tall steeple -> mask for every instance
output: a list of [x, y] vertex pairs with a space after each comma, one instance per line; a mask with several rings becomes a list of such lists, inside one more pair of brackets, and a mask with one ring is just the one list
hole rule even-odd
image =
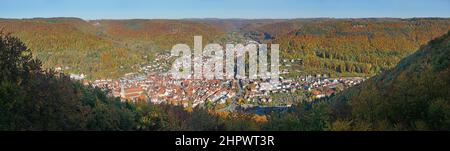
[[120, 85], [121, 89], [120, 94], [121, 98], [125, 98], [125, 93], [123, 81], [120, 81]]

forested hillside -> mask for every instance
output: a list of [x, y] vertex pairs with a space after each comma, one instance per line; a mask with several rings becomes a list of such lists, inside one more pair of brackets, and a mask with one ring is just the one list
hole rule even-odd
[[206, 24], [190, 21], [168, 20], [99, 20], [87, 21], [76, 18], [38, 18], [36, 19], [0, 19], [0, 28], [6, 32], [10, 32], [24, 41], [33, 51], [35, 57], [43, 61], [44, 67], [49, 68], [61, 67], [70, 73], [87, 74], [91, 78], [112, 78], [121, 76], [125, 73], [137, 71], [137, 64], [146, 63], [154, 57], [155, 53], [170, 50], [172, 46], [178, 43], [185, 43], [193, 46], [193, 35], [202, 35], [205, 42], [213, 39], [217, 36], [221, 36], [225, 33]]
[[381, 18], [377, 19], [296, 19], [263, 24], [251, 23], [242, 29], [248, 37], [262, 41], [260, 42], [278, 43], [283, 53], [282, 57], [286, 59], [295, 58], [303, 58], [303, 65], [295, 65], [290, 69], [313, 73], [331, 73], [331, 75], [373, 75], [393, 67], [397, 64], [399, 60], [413, 53], [422, 45], [433, 39], [446, 33], [450, 28], [450, 19], [428, 18], [398, 19]]
[[368, 128], [377, 129], [397, 129], [410, 130], [414, 129], [419, 130], [450, 130], [450, 32], [445, 35], [430, 42], [412, 55], [405, 58], [394, 68], [372, 78], [359, 86], [351, 88], [339, 94], [331, 100], [335, 111], [335, 117], [339, 119], [344, 119], [343, 123], [367, 123]]

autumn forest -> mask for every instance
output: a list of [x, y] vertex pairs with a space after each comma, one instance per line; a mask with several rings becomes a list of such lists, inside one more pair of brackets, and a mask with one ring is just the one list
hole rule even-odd
[[[35, 18], [33, 19], [0, 19], [0, 130], [157, 130], [166, 131], [189, 130], [291, 130], [300, 131], [395, 130], [450, 130], [450, 32], [450, 18], [412, 18], [408, 19], [386, 18], [336, 19], [321, 18], [315, 19], [221, 19], [139, 20], [85, 20], [77, 18]], [[280, 68], [292, 71], [287, 77], [297, 78], [303, 75], [327, 74], [331, 77], [345, 77], [349, 76], [368, 77], [365, 82], [328, 97], [311, 101], [298, 101], [289, 110], [281, 112], [273, 112], [263, 115], [238, 112], [217, 112], [207, 107], [186, 107], [175, 105], [124, 101], [119, 98], [110, 96], [107, 91], [96, 87], [84, 85], [82, 81], [73, 80], [65, 73], [56, 72], [54, 68], [61, 67], [68, 73], [85, 73], [88, 80], [112, 78], [118, 78], [129, 72], [137, 72], [140, 66], [154, 60], [160, 54], [169, 52], [173, 45], [180, 43], [192, 45], [194, 35], [202, 35], [205, 42], [227, 43], [232, 42], [238, 43], [250, 39], [261, 43], [280, 44], [281, 58], [286, 60], [295, 59], [302, 61]]]

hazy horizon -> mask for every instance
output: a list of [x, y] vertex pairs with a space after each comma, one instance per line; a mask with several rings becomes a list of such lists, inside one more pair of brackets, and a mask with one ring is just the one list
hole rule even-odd
[[77, 19], [81, 19], [86, 21], [105, 20], [295, 20], [322, 19], [334, 19], [338, 20], [355, 19], [422, 19], [420, 18], [429, 19], [450, 19], [450, 17], [407, 17], [403, 18], [395, 17], [356, 17], [352, 18], [348, 17], [349, 18], [343, 17], [339, 18], [335, 17], [321, 17], [299, 18], [106, 18], [90, 19], [86, 19], [78, 17], [68, 16], [60, 17], [57, 16], [53, 17], [41, 17], [19, 18], [6, 18], [0, 17], [0, 19], [26, 20], [27, 19], [72, 19], [70, 18]]
[[14, 19], [33, 18], [75, 17], [87, 20], [110, 19], [209, 19], [213, 18], [222, 19], [290, 19], [313, 18], [450, 18], [450, 1], [444, 0], [369, 0], [365, 1], [355, 0], [345, 0], [341, 1], [329, 0], [317, 0], [313, 1], [305, 0], [282, 0], [278, 1], [264, 0], [247, 0], [243, 1], [233, 0], [219, 0], [215, 1], [195, 0], [146, 1], [144, 0], [96, 0], [94, 1], [86, 0], [4, 0], [0, 6], [0, 18], [10, 18]]

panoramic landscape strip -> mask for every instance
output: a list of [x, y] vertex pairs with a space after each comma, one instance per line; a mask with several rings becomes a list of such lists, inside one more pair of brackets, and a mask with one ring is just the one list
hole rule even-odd
[[[5, 143], [13, 142], [66, 144], [83, 142], [113, 144], [121, 144], [121, 141], [144, 145], [167, 146], [184, 149], [247, 149], [255, 146], [264, 150], [278, 150], [282, 147], [301, 145], [312, 143], [316, 146], [339, 146], [367, 144], [381, 146], [402, 140], [411, 144], [424, 144], [432, 135], [446, 136], [450, 128], [450, 0], [370, 0], [364, 1], [352, 0], [334, 1], [284, 0], [280, 1], [262, 0], [219, 0], [215, 1], [191, 0], [148, 1], [136, 0], [79, 0], [5, 0], [0, 2], [0, 131], [4, 132]], [[69, 136], [82, 135], [80, 139], [59, 139], [60, 132], [44, 132], [30, 136], [23, 136], [31, 133], [18, 131], [68, 131]], [[104, 139], [90, 132], [80, 134], [75, 131], [127, 131], [112, 133]], [[54, 134], [52, 141], [40, 136]], [[404, 133], [391, 133], [378, 131], [408, 131]], [[338, 134], [330, 131], [346, 131]], [[349, 138], [337, 138], [344, 135]]]

